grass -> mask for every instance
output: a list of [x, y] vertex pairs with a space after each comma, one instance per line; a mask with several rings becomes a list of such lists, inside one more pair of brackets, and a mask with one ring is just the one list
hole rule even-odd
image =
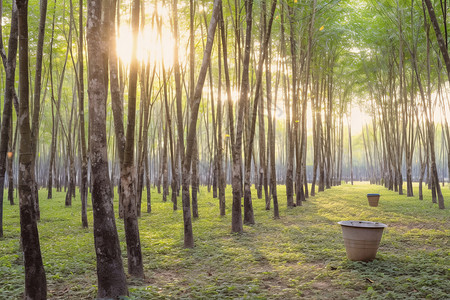
[[[162, 203], [160, 195], [152, 190], [153, 212], [142, 216], [139, 223], [146, 279], [128, 278], [130, 299], [383, 299], [449, 299], [450, 291], [450, 216], [449, 209], [440, 210], [432, 203], [428, 190], [423, 201], [419, 201], [417, 196], [408, 198], [378, 186], [359, 183], [334, 187], [307, 200], [302, 207], [287, 210], [284, 186], [279, 186], [280, 220], [273, 220], [271, 211], [265, 211], [263, 202], [254, 195], [255, 225], [245, 227], [242, 235], [231, 234], [231, 189], [227, 190], [227, 216], [220, 218], [218, 201], [202, 187], [199, 199], [200, 218], [193, 223], [195, 242], [195, 249], [183, 249], [182, 210], [173, 212], [171, 202]], [[70, 209], [64, 207], [64, 193], [54, 193], [54, 200], [46, 200], [46, 190], [40, 192], [41, 218], [39, 229], [42, 253], [47, 277], [49, 299], [91, 299], [96, 297], [96, 277], [94, 243], [92, 229], [81, 229], [80, 204], [77, 198]], [[0, 240], [0, 299], [21, 299], [23, 294], [24, 272], [19, 244], [20, 231], [18, 205], [5, 204], [5, 237]], [[383, 222], [389, 225], [384, 233], [376, 260], [368, 263], [347, 261], [340, 227], [335, 223], [341, 220], [366, 220]], [[369, 207], [365, 194], [372, 192], [381, 193], [379, 207]], [[117, 221], [123, 257], [126, 271], [126, 248], [122, 220]], [[450, 189], [443, 188], [444, 198], [450, 199]], [[89, 223], [92, 227], [92, 207], [88, 207]], [[448, 199], [445, 206], [450, 206]]]

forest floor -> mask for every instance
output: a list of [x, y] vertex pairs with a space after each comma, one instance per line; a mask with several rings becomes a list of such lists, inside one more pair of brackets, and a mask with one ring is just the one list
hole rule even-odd
[[[408, 198], [379, 186], [362, 183], [331, 188], [310, 198], [300, 207], [287, 210], [284, 186], [279, 186], [280, 220], [274, 220], [271, 212], [264, 209], [264, 200], [253, 198], [256, 225], [244, 227], [244, 234], [231, 234], [231, 187], [227, 191], [227, 215], [220, 218], [218, 201], [202, 186], [199, 198], [199, 218], [193, 222], [195, 249], [183, 249], [182, 210], [172, 211], [172, 202], [161, 202], [161, 195], [152, 190], [152, 214], [145, 213], [145, 202], [139, 224], [146, 279], [128, 278], [130, 299], [425, 299], [449, 299], [450, 291], [450, 190], [447, 186], [443, 188], [447, 209], [441, 210], [432, 202], [429, 190], [425, 190], [425, 200], [420, 201], [417, 196]], [[74, 199], [72, 208], [64, 207], [64, 193], [54, 193], [54, 200], [46, 200], [46, 190], [40, 190], [41, 218], [39, 230], [43, 259], [47, 277], [49, 299], [93, 299], [96, 294], [96, 269], [92, 223], [92, 206], [88, 209], [90, 229], [81, 229], [80, 204], [78, 198]], [[22, 299], [24, 284], [24, 272], [19, 244], [19, 207], [5, 203], [4, 238], [0, 239], [0, 299]], [[365, 220], [381, 222], [389, 225], [384, 233], [376, 259], [369, 263], [349, 261], [346, 257], [341, 230], [337, 222], [343, 220]], [[122, 220], [117, 220], [124, 264], [126, 270], [126, 247]], [[381, 193], [379, 207], [368, 207], [366, 193]]]

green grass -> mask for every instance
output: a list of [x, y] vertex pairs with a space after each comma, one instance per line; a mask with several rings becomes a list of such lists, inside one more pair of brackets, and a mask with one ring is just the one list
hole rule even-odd
[[[183, 249], [182, 211], [173, 212], [171, 202], [162, 203], [160, 195], [152, 191], [153, 212], [142, 216], [139, 223], [146, 278], [142, 280], [129, 278], [130, 299], [295, 299], [299, 298], [324, 299], [449, 299], [450, 291], [450, 216], [449, 209], [441, 210], [431, 203], [430, 192], [426, 191], [425, 200], [419, 201], [417, 196], [409, 198], [387, 190], [382, 187], [359, 183], [354, 186], [346, 185], [333, 188], [308, 199], [302, 207], [287, 210], [284, 186], [279, 186], [280, 220], [273, 220], [271, 211], [265, 211], [263, 200], [258, 200], [254, 193], [255, 226], [244, 226], [244, 233], [240, 235], [231, 234], [231, 189], [227, 190], [227, 216], [220, 218], [218, 201], [202, 187], [199, 199], [200, 218], [193, 223], [195, 242], [195, 249]], [[94, 243], [92, 229], [81, 229], [80, 204], [78, 198], [74, 199], [72, 208], [64, 208], [64, 193], [54, 193], [54, 200], [46, 200], [46, 190], [40, 192], [41, 220], [39, 227], [41, 246], [48, 284], [49, 299], [93, 299], [96, 294], [96, 277]], [[0, 299], [22, 299], [24, 277], [19, 242], [20, 231], [18, 205], [11, 206], [5, 202], [5, 237], [0, 240]], [[368, 263], [347, 261], [340, 226], [335, 223], [341, 220], [366, 220], [383, 222], [389, 225], [384, 233], [376, 260]], [[370, 192], [382, 193], [379, 207], [369, 207], [365, 195]], [[126, 271], [126, 248], [122, 220], [117, 221], [123, 257]], [[443, 190], [445, 198], [450, 200], [450, 191], [446, 186]], [[92, 227], [92, 208], [88, 207], [89, 221]], [[450, 208], [450, 201], [446, 200], [446, 206]]]

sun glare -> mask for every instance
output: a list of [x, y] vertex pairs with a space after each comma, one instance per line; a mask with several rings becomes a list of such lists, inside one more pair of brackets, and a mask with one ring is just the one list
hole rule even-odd
[[[157, 24], [149, 21], [139, 33], [138, 38], [138, 42], [137, 57], [140, 62], [148, 62], [153, 65], [163, 62], [166, 69], [172, 66], [174, 61], [174, 53], [175, 41], [170, 28], [170, 14], [168, 9], [158, 4], [157, 9], [150, 7], [146, 8], [147, 15], [147, 19], [150, 19], [156, 12], [162, 21], [161, 30], [159, 34]], [[132, 31], [129, 22], [123, 22], [118, 31], [117, 40], [117, 53], [119, 57], [125, 64], [129, 64], [131, 59]], [[180, 60], [184, 61], [184, 55], [180, 53]]]
[[361, 133], [362, 131], [363, 126], [364, 126], [370, 122], [371, 118], [368, 114], [363, 111], [359, 105], [353, 105], [351, 111], [351, 125], [352, 135], [356, 135]]

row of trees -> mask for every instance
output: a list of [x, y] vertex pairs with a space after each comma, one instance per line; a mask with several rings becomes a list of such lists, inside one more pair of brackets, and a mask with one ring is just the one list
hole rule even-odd
[[[419, 161], [420, 170], [419, 183], [419, 198], [423, 199], [422, 185], [425, 173], [427, 173], [427, 181], [432, 192], [433, 203], [439, 203], [439, 208], [444, 209], [444, 202], [439, 181], [436, 153], [436, 133], [435, 110], [439, 109], [444, 112], [441, 116], [443, 120], [441, 126], [443, 133], [442, 143], [448, 145], [449, 139], [447, 113], [448, 109], [447, 80], [442, 78], [444, 65], [442, 59], [447, 55], [447, 50], [436, 46], [432, 37], [431, 26], [432, 21], [437, 22], [436, 16], [429, 1], [414, 1], [402, 2], [398, 1], [394, 6], [391, 2], [380, 3], [375, 6], [378, 17], [388, 19], [389, 23], [378, 21], [377, 24], [384, 26], [380, 38], [388, 39], [389, 43], [380, 43], [371, 49], [370, 58], [366, 50], [362, 59], [363, 68], [369, 81], [367, 85], [372, 113], [372, 126], [363, 131], [366, 159], [374, 182], [383, 182], [389, 188], [403, 194], [403, 165], [406, 170], [406, 182], [407, 196], [413, 196], [412, 175], [414, 158]], [[446, 25], [446, 3], [441, 3], [442, 22]], [[439, 45], [439, 27], [435, 28], [437, 39]], [[427, 4], [429, 9], [427, 14]]]
[[[8, 170], [9, 187], [13, 189], [15, 146], [18, 140], [19, 150], [17, 172], [26, 278], [25, 295], [32, 299], [45, 299], [46, 287], [36, 222], [40, 219], [38, 189], [45, 185], [51, 199], [53, 185], [67, 188], [66, 206], [70, 206], [78, 185], [82, 205], [81, 218], [83, 227], [88, 227], [87, 200], [90, 191], [93, 206], [95, 247], [97, 256], [98, 298], [112, 298], [128, 294], [120, 251], [113, 207], [114, 187], [119, 186], [119, 217], [124, 219], [129, 275], [144, 277], [138, 224], [143, 198], [147, 200], [147, 212], [151, 212], [150, 190], [152, 182], [162, 189], [162, 200], [167, 201], [170, 186], [174, 211], [178, 209], [178, 197], [181, 190], [184, 227], [184, 247], [194, 247], [192, 218], [198, 218], [197, 196], [201, 179], [212, 185], [214, 197], [219, 197], [220, 215], [226, 215], [225, 188], [228, 173], [233, 192], [231, 207], [233, 233], [243, 232], [243, 224], [254, 224], [251, 185], [255, 182], [258, 198], [264, 198], [267, 210], [273, 209], [274, 218], [280, 218], [276, 179], [285, 178], [287, 207], [301, 206], [307, 197], [341, 182], [344, 169], [348, 169], [353, 183], [353, 146], [350, 115], [352, 103], [362, 98], [372, 119], [362, 132], [360, 154], [371, 180], [403, 193], [403, 170], [406, 169], [407, 195], [412, 196], [412, 170], [416, 158], [420, 159], [420, 188], [426, 173], [434, 201], [444, 208], [437, 170], [434, 111], [438, 107], [447, 112], [446, 80], [442, 78], [446, 49], [446, 41], [439, 32], [439, 22], [446, 24], [446, 8], [443, 3], [437, 17], [430, 2], [404, 1], [353, 5], [350, 1], [290, 1], [243, 0], [206, 2], [148, 1], [88, 0], [85, 8], [83, 1], [55, 3], [47, 15], [47, 0], [39, 1], [38, 40], [28, 39], [28, 0], [15, 0], [6, 11], [0, 0], [0, 19], [9, 21], [7, 56], [1, 31], [0, 44], [5, 77], [0, 148], [0, 189], [4, 188], [5, 174]], [[165, 55], [157, 59], [141, 54], [144, 32], [156, 32], [149, 51], [157, 49]], [[121, 54], [120, 36], [123, 27], [130, 28], [131, 39], [129, 63]], [[447, 155], [450, 155], [448, 123], [446, 118], [442, 125]], [[19, 98], [15, 89], [17, 44], [19, 40]], [[88, 124], [85, 120], [85, 90], [88, 94]], [[173, 38], [173, 49], [167, 49], [167, 35]], [[3, 193], [0, 193], [0, 222], [3, 203]], [[435, 24], [436, 39], [429, 29]], [[363, 35], [364, 30], [373, 30], [373, 35]], [[38, 12], [33, 1], [31, 11]], [[345, 156], [350, 166], [345, 166]]]

